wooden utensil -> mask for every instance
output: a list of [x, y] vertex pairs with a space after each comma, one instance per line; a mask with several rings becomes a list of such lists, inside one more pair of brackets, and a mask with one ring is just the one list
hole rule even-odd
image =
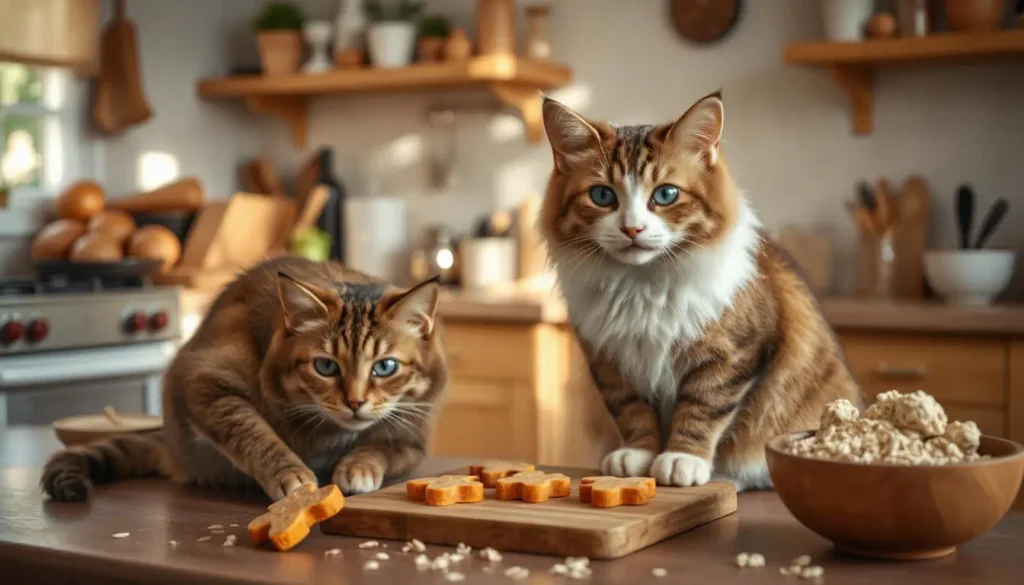
[[960, 245], [961, 249], [969, 249], [971, 240], [970, 235], [972, 228], [974, 209], [974, 194], [972, 189], [967, 185], [962, 185], [957, 192], [957, 217], [960, 234]]
[[993, 458], [972, 463], [929, 466], [910, 466], [837, 462], [800, 457], [783, 451], [790, 440], [810, 434], [805, 432], [773, 438], [766, 446], [768, 467], [776, 492], [793, 515], [809, 529], [833, 541], [839, 550], [862, 556], [902, 560], [937, 558], [953, 553], [957, 547], [988, 531], [1006, 514], [1017, 495], [1024, 470], [1024, 447], [1011, 441], [983, 434], [979, 453]]
[[[484, 502], [435, 507], [407, 499], [405, 484], [399, 484], [373, 492], [348, 498], [342, 513], [320, 524], [323, 533], [405, 541], [415, 538], [428, 543], [454, 545], [460, 542], [475, 548], [492, 547], [498, 550], [604, 559], [621, 557], [680, 533], [730, 514], [736, 510], [736, 492], [730, 483], [709, 483], [700, 487], [678, 488], [658, 487], [655, 497], [646, 505], [599, 509], [580, 503], [578, 495], [579, 479], [600, 472], [574, 468], [548, 468], [543, 471], [563, 473], [572, 478], [571, 492], [568, 497], [551, 499], [542, 504], [496, 500], [492, 490], [487, 490]], [[466, 475], [466, 469], [448, 473]]]
[[138, 193], [106, 202], [109, 208], [118, 209], [131, 213], [147, 213], [177, 211], [196, 211], [202, 207], [205, 199], [205, 192], [202, 184], [196, 177], [187, 177], [165, 185], [151, 191]]
[[982, 248], [994, 231], [1002, 221], [1008, 211], [1008, 202], [1003, 198], [999, 198], [987, 214], [983, 221], [979, 236], [975, 244], [975, 248]]
[[126, 0], [115, 0], [115, 16], [103, 32], [100, 49], [100, 72], [97, 81], [93, 117], [95, 126], [100, 130], [109, 134], [117, 133], [129, 127], [148, 120], [153, 114], [148, 101], [144, 94], [138, 57], [135, 26], [126, 16]]
[[279, 178], [270, 161], [262, 157], [255, 161], [255, 168], [261, 184], [264, 186], [267, 194], [274, 196], [285, 196], [286, 194]]
[[305, 205], [305, 200], [316, 185], [319, 178], [319, 167], [320, 151], [318, 150], [306, 162], [302, 167], [296, 180], [295, 190], [294, 195], [297, 209], [303, 209]]
[[898, 204], [899, 226], [895, 233], [895, 264], [894, 279], [895, 293], [898, 298], [918, 299], [924, 297], [924, 253], [927, 243], [930, 207], [930, 197], [928, 183], [921, 176], [912, 176], [905, 181], [901, 191], [901, 196], [896, 200]]

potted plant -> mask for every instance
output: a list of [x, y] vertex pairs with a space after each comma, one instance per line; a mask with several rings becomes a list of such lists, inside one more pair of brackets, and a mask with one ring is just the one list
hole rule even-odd
[[450, 32], [450, 23], [446, 17], [438, 15], [425, 16], [420, 22], [417, 48], [418, 60], [426, 62], [434, 62], [442, 60], [444, 44]]
[[365, 6], [367, 15], [371, 23], [367, 35], [368, 53], [371, 64], [375, 67], [384, 68], [402, 67], [408, 65], [412, 58], [416, 35], [416, 20], [422, 9], [423, 3], [412, 0], [399, 0], [386, 6], [379, 0], [367, 0]]
[[256, 30], [263, 75], [281, 75], [293, 73], [300, 67], [302, 52], [302, 41], [301, 32], [305, 18], [300, 6], [290, 1], [276, 1], [267, 3], [261, 12], [254, 17], [252, 26]]

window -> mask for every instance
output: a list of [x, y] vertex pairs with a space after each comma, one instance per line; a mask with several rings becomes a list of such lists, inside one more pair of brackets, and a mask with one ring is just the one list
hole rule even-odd
[[0, 63], [0, 174], [9, 186], [33, 192], [53, 191], [63, 182], [68, 159], [66, 146], [69, 74], [58, 70], [13, 63]]

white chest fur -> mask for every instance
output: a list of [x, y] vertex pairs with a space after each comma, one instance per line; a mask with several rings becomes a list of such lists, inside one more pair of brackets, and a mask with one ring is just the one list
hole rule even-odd
[[678, 352], [701, 338], [707, 326], [717, 320], [731, 303], [736, 291], [756, 275], [757, 267], [753, 254], [759, 243], [758, 220], [745, 201], [741, 206], [737, 223], [725, 238], [712, 247], [697, 250], [679, 258], [663, 258], [641, 266], [630, 266], [607, 259], [554, 258], [560, 288], [567, 304], [570, 319], [581, 339], [616, 364], [622, 374], [638, 392], [656, 402], [674, 396], [680, 374], [675, 365]]

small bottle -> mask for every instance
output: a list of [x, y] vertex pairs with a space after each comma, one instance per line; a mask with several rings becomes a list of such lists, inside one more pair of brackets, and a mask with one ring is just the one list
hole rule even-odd
[[329, 193], [327, 201], [317, 223], [318, 227], [332, 237], [329, 259], [345, 263], [344, 242], [344, 230], [345, 189], [334, 173], [333, 166], [333, 152], [331, 148], [324, 147], [320, 151], [318, 157], [318, 166], [317, 185], [326, 187]]

